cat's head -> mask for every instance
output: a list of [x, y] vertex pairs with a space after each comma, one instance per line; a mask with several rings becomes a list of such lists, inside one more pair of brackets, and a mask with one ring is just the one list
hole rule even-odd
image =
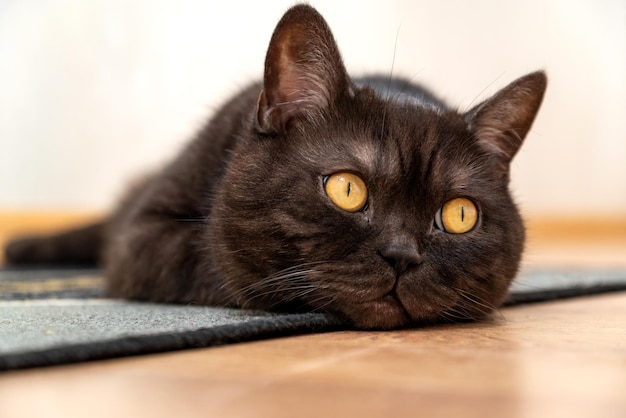
[[381, 94], [368, 87], [359, 87], [348, 77], [332, 35], [323, 18], [309, 6], [296, 6], [288, 11], [278, 25], [271, 40], [265, 64], [264, 87], [247, 133], [234, 151], [216, 201], [212, 222], [215, 229], [214, 257], [231, 300], [239, 306], [266, 309], [298, 309], [326, 311], [340, 315], [361, 328], [393, 328], [417, 323], [474, 319], [485, 316], [502, 302], [519, 265], [524, 243], [524, 226], [508, 189], [510, 164], [538, 112], [547, 81], [541, 71], [522, 77], [467, 113], [424, 106], [417, 101]]

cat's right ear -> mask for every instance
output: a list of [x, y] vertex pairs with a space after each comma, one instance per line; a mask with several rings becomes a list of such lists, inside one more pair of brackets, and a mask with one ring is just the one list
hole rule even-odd
[[321, 15], [309, 5], [297, 5], [288, 10], [277, 25], [270, 42], [265, 61], [264, 86], [259, 98], [256, 117], [256, 128], [258, 132], [269, 135], [285, 131], [296, 120], [314, 118], [331, 107], [339, 96], [349, 91], [350, 83], [335, 41], [329, 27]]
[[538, 71], [519, 78], [482, 103], [465, 114], [465, 118], [480, 145], [497, 158], [504, 174], [508, 173], [509, 164], [521, 146], [524, 139], [531, 127], [542, 102], [547, 84], [547, 78], [544, 72]]

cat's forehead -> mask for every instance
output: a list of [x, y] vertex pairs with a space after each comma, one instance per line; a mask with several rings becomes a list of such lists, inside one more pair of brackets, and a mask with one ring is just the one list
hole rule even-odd
[[351, 135], [349, 155], [372, 181], [400, 186], [405, 185], [412, 187], [429, 185], [435, 188], [444, 188], [460, 192], [467, 188], [473, 178], [481, 173], [480, 154], [467, 128], [454, 114], [446, 116], [440, 109], [427, 109], [420, 103], [411, 103], [403, 102], [392, 106], [392, 113], [385, 115], [384, 120], [371, 117], [372, 122], [369, 126], [362, 124], [366, 129], [355, 129]]
[[404, 170], [415, 164], [426, 164], [429, 158], [441, 164], [463, 155], [458, 151], [471, 152], [468, 148], [468, 139], [471, 135], [464, 124], [451, 112], [445, 115], [441, 109], [423, 105], [420, 101], [413, 103], [403, 99], [401, 102], [394, 102], [387, 105], [382, 111], [382, 116], [377, 118], [370, 114], [366, 118], [372, 122], [369, 126], [361, 124], [365, 129], [355, 129], [357, 138], [353, 143], [354, 152], [362, 161], [370, 166], [385, 167], [391, 170]]
[[422, 186], [437, 183], [456, 190], [465, 188], [476, 170], [476, 165], [471, 162], [477, 159], [468, 127], [460, 115], [406, 95], [388, 98], [376, 93], [360, 97], [343, 107], [335, 118], [315, 126], [301, 137], [294, 150], [308, 161], [307, 165], [325, 175], [340, 171], [351, 171], [362, 175], [373, 183], [384, 184], [394, 187], [410, 184]]

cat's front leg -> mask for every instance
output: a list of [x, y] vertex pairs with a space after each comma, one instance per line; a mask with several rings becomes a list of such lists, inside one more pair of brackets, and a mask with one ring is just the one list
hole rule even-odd
[[104, 255], [106, 275], [108, 282], [108, 296], [162, 302], [188, 302], [190, 290], [198, 276], [198, 238], [201, 231], [201, 224], [163, 215], [144, 215], [125, 222], [112, 229]]

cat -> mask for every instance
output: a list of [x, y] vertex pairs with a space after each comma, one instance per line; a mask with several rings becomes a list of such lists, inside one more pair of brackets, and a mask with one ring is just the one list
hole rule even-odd
[[453, 110], [423, 87], [398, 77], [376, 76], [350, 79], [331, 31], [322, 16], [309, 5], [297, 5], [289, 9], [276, 26], [267, 51], [263, 80], [248, 87], [223, 105], [182, 152], [161, 171], [133, 186], [111, 217], [98, 224], [51, 237], [19, 239], [5, 248], [8, 264], [57, 263], [102, 263], [108, 282], [107, 296], [148, 301], [228, 306], [275, 311], [315, 311], [333, 314], [360, 329], [387, 329], [443, 322], [483, 319], [501, 304], [520, 264], [525, 238], [524, 224], [509, 191], [510, 164], [536, 117], [548, 82], [542, 70], [521, 77], [466, 113]]

